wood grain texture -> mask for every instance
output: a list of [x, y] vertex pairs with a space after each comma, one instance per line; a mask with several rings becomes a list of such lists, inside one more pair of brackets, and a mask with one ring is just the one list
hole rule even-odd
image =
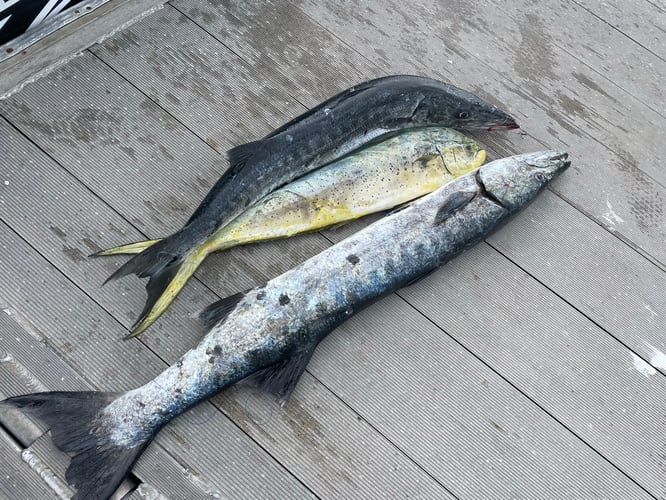
[[655, 369], [666, 373], [666, 363], [661, 360], [666, 349], [666, 317], [663, 313], [666, 309], [666, 274], [602, 228], [580, 217], [576, 210], [551, 193], [544, 193], [525, 212], [488, 240], [497, 249], [591, 319], [623, 344], [639, 355]]
[[617, 30], [621, 35], [626, 37], [643, 47], [662, 59], [666, 61], [666, 8], [663, 3], [658, 0], [646, 0], [634, 1], [629, 4], [620, 0], [574, 0], [574, 2], [587, 10]]
[[58, 497], [39, 476], [30, 467], [21, 457], [22, 448], [15, 443], [12, 439], [4, 430], [0, 429], [0, 470], [2, 470], [2, 481], [0, 481], [0, 498], [11, 499], [22, 497], [27, 498], [54, 499]]

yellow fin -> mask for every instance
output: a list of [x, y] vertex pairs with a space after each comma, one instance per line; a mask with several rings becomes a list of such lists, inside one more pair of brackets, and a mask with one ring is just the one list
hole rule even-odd
[[[174, 267], [173, 272], [163, 274], [162, 276], [167, 278], [166, 286], [165, 287], [162, 280], [150, 281], [146, 287], [148, 294], [148, 298], [145, 307], [130, 333], [124, 339], [129, 339], [141, 333], [151, 325], [166, 309], [170, 305], [189, 279], [209, 253], [209, 245], [205, 244], [196, 248], [185, 256], [181, 264]], [[173, 274], [173, 278], [168, 278]]]
[[91, 255], [91, 256], [96, 257], [101, 256], [124, 255], [132, 255], [140, 253], [144, 250], [160, 240], [161, 239], [155, 239], [153, 240], [148, 240], [136, 242], [118, 246], [100, 251]]

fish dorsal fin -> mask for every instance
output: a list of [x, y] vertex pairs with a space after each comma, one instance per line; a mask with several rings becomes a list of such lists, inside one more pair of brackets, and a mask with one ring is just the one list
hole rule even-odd
[[263, 153], [264, 139], [261, 140], [253, 141], [231, 148], [227, 153], [227, 157], [230, 164], [230, 171], [234, 174], [238, 173], [248, 162], [248, 160], [256, 154]]
[[314, 115], [322, 110], [327, 108], [332, 110], [342, 102], [374, 86], [376, 82], [375, 79], [352, 87], [334, 96], [293, 119], [276, 129], [264, 138], [273, 137], [287, 131], [300, 122]]
[[450, 217], [453, 213], [466, 205], [476, 196], [476, 192], [458, 191], [451, 194], [445, 201], [439, 209], [435, 217], [435, 223], [438, 224], [443, 222]]
[[229, 314], [233, 311], [236, 306], [245, 296], [245, 292], [240, 292], [220, 300], [211, 304], [196, 314], [197, 318], [199, 319], [206, 330], [210, 330], [215, 325], [225, 320]]
[[266, 368], [256, 372], [245, 379], [249, 383], [264, 392], [274, 395], [281, 401], [286, 401], [295, 388], [307, 365], [313, 354], [317, 344], [310, 345], [304, 349], [298, 351], [288, 358]]

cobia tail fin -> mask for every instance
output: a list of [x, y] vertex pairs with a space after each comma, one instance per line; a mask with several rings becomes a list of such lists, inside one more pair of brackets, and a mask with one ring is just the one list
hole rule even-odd
[[106, 249], [89, 255], [89, 257], [109, 256], [116, 255], [133, 255], [138, 254], [162, 239], [155, 239], [153, 240], [147, 240], [130, 243]]
[[0, 402], [0, 407], [9, 406], [14, 407], [42, 421], [50, 427], [53, 441], [58, 448], [73, 455], [66, 473], [66, 481], [78, 490], [72, 499], [107, 499], [114, 493], [152, 437], [131, 447], [116, 444], [112, 438], [114, 428], [105, 426], [105, 422], [100, 418], [101, 412], [110, 402], [117, 398], [120, 394], [97, 392], [45, 392], [13, 397]]

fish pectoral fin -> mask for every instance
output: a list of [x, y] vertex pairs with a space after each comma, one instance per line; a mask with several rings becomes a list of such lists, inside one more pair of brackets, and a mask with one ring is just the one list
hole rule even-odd
[[287, 400], [295, 388], [314, 352], [317, 345], [316, 343], [298, 351], [289, 358], [256, 372], [245, 379], [245, 381], [256, 387], [261, 391], [274, 395], [282, 402]]
[[264, 139], [250, 142], [231, 148], [227, 153], [227, 157], [230, 164], [230, 171], [235, 174], [244, 168], [249, 159], [257, 154], [263, 154]]
[[240, 292], [220, 300], [211, 304], [199, 312], [195, 315], [201, 322], [203, 326], [206, 330], [210, 330], [214, 326], [220, 322], [224, 321], [226, 318], [247, 293], [244, 292]]
[[435, 224], [440, 224], [453, 215], [458, 210], [468, 204], [477, 194], [476, 192], [462, 191], [458, 191], [451, 194], [445, 201], [439, 209], [435, 217]]

